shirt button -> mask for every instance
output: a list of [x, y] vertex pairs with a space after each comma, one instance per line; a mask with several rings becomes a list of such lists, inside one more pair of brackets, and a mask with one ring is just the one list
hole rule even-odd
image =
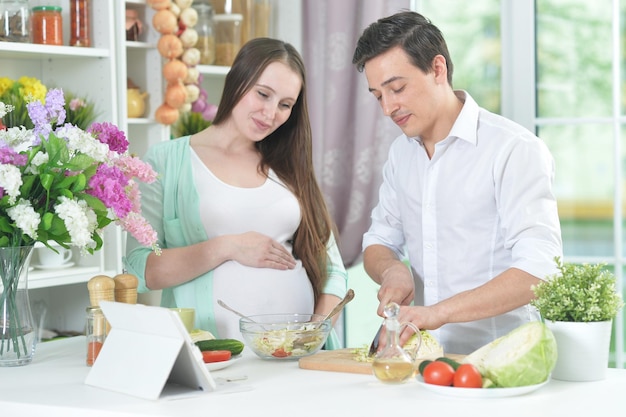
[[426, 243], [425, 247], [428, 249], [432, 249], [433, 245], [432, 243]]

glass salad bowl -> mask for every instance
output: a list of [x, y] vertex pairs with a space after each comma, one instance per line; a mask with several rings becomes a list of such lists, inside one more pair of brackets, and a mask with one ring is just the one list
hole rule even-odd
[[258, 356], [263, 359], [280, 360], [294, 360], [317, 353], [323, 346], [332, 328], [331, 319], [324, 320], [324, 316], [313, 314], [266, 314], [249, 316], [240, 319], [240, 330], [246, 345]]

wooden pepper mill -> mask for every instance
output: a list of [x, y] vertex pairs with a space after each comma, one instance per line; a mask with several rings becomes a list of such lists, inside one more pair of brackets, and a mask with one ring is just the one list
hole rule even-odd
[[[88, 288], [91, 307], [100, 307], [100, 301], [115, 301], [115, 292], [114, 294], [115, 284], [113, 278], [105, 275], [98, 275], [91, 278], [88, 283]], [[96, 336], [107, 335], [110, 330], [110, 324], [104, 319], [104, 329], [100, 321], [96, 324], [93, 331]], [[94, 360], [96, 355], [92, 355]]]
[[100, 301], [115, 301], [115, 283], [112, 277], [104, 275], [97, 275], [90, 279], [88, 283], [88, 288], [91, 306], [96, 307], [100, 307]]
[[114, 293], [115, 295], [115, 301], [124, 303], [133, 304], [137, 304], [137, 296], [138, 278], [134, 275], [126, 273], [121, 274], [117, 275], [113, 278], [115, 285]]

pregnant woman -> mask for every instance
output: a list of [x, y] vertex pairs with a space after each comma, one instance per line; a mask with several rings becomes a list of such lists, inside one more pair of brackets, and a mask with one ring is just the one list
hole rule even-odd
[[[217, 305], [218, 298], [247, 315], [278, 313], [328, 313], [346, 292], [347, 275], [333, 233], [334, 227], [315, 177], [312, 161], [312, 139], [305, 88], [305, 71], [301, 56], [290, 44], [267, 38], [256, 38], [242, 47], [226, 77], [222, 98], [213, 124], [200, 133], [153, 145], [144, 158], [159, 174], [158, 180], [141, 188], [143, 214], [157, 232], [162, 252], [159, 256], [129, 238], [124, 264], [127, 271], [139, 277], [141, 292], [163, 289], [161, 305], [167, 307], [191, 307], [196, 309], [196, 327], [210, 331], [218, 338], [240, 338], [237, 316]], [[331, 334], [326, 345], [327, 350], [340, 347], [336, 335]]]

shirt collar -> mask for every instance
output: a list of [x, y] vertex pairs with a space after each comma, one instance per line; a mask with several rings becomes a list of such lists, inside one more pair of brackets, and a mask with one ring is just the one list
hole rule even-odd
[[455, 94], [464, 104], [448, 136], [451, 137], [456, 137], [474, 145], [477, 143], [477, 130], [479, 114], [479, 107], [470, 94], [463, 90], [454, 90]]
[[[448, 138], [452, 137], [456, 137], [474, 145], [477, 143], [477, 130], [479, 114], [480, 109], [478, 105], [468, 92], [461, 90], [455, 90], [454, 92], [458, 99], [463, 102], [463, 106], [459, 114], [448, 135]], [[408, 141], [416, 141], [422, 145], [422, 141], [419, 136], [415, 137], [411, 137], [405, 136]]]

